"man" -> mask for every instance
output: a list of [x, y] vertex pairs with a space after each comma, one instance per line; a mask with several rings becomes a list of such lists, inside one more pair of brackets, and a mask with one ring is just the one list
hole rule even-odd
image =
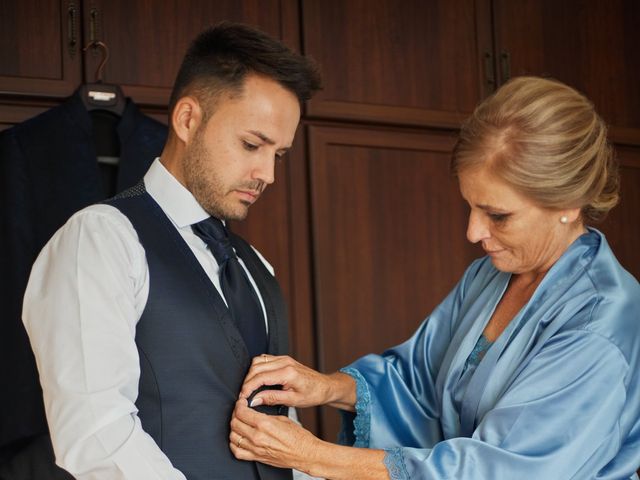
[[36, 357], [56, 461], [78, 479], [291, 479], [291, 471], [235, 460], [228, 448], [229, 422], [237, 394], [252, 357], [265, 353], [282, 354], [287, 351], [287, 324], [284, 303], [269, 265], [248, 244], [225, 229], [223, 221], [244, 219], [250, 206], [274, 179], [274, 162], [291, 147], [300, 116], [300, 104], [319, 88], [319, 76], [313, 64], [262, 33], [242, 25], [223, 23], [200, 34], [188, 50], [176, 80], [170, 103], [170, 134], [160, 158], [156, 159], [139, 185], [100, 205], [91, 206], [74, 215], [44, 248], [33, 268], [25, 298], [23, 318]]

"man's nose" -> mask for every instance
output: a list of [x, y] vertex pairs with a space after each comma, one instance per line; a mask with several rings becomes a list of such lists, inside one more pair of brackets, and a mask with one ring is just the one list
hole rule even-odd
[[272, 184], [275, 179], [275, 157], [272, 155], [265, 155], [257, 164], [254, 169], [253, 174], [253, 179], [259, 180], [266, 185]]

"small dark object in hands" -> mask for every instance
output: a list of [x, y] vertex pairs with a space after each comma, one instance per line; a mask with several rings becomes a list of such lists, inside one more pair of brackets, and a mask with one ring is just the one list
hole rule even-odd
[[[288, 407], [283, 405], [265, 405], [263, 404], [252, 408], [257, 411], [269, 415], [279, 415], [288, 416]], [[260, 392], [266, 390], [282, 390], [282, 385], [265, 385], [255, 390], [247, 399], [249, 406], [255, 395]]]

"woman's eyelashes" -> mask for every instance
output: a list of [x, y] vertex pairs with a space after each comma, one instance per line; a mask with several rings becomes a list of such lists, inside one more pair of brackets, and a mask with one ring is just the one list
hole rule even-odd
[[509, 213], [492, 213], [491, 212], [487, 213], [488, 216], [494, 223], [499, 224], [503, 223], [509, 218], [511, 214]]

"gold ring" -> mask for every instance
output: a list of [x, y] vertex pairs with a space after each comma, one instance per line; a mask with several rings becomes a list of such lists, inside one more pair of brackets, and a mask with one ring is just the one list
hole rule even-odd
[[262, 355], [263, 359], [263, 362], [265, 363], [269, 362], [268, 361], [266, 354], [264, 354]]
[[244, 439], [245, 438], [241, 436], [237, 443], [237, 447], [240, 448], [241, 448], [241, 443], [242, 443]]

